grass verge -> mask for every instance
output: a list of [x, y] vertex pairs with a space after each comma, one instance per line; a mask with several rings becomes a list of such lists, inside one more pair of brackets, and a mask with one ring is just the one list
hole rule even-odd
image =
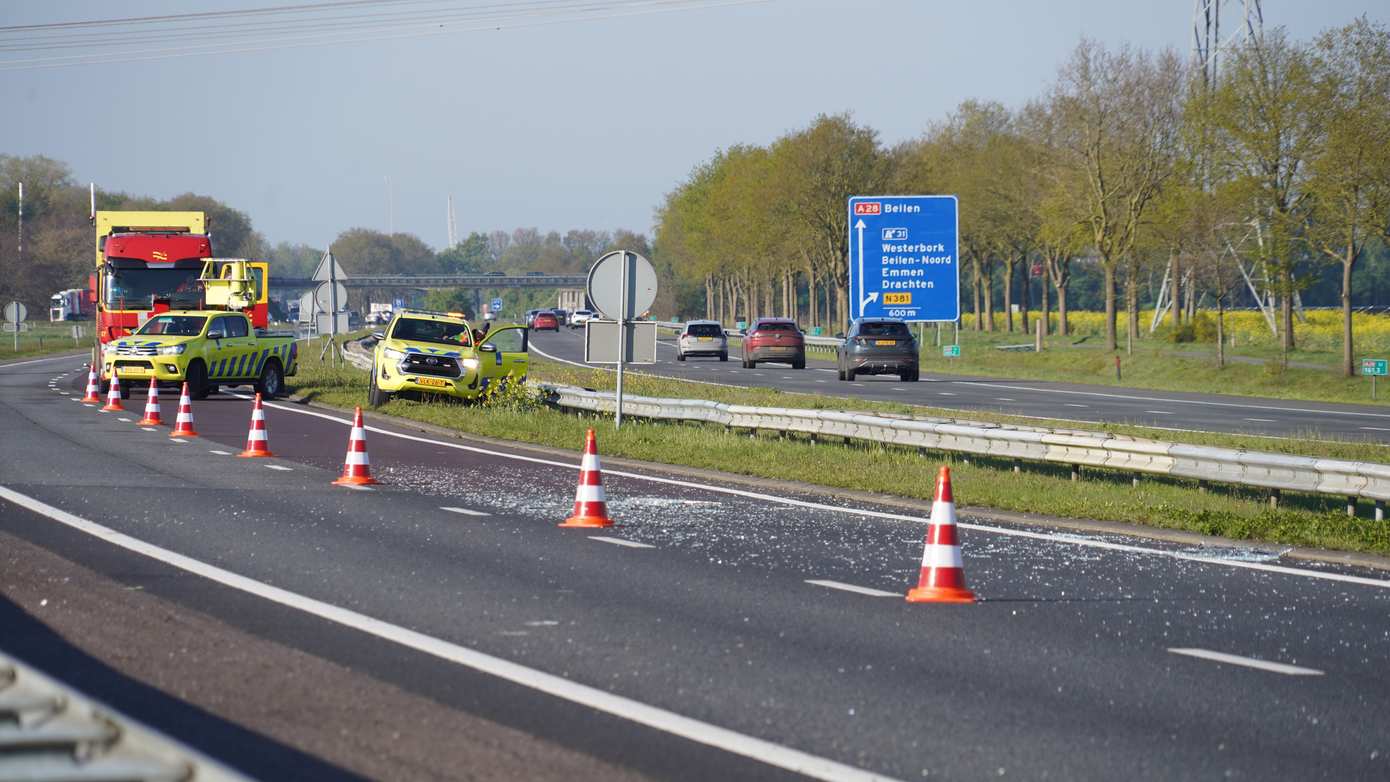
[[[542, 407], [520, 393], [503, 395], [482, 406], [394, 399], [381, 412], [466, 433], [574, 450], [578, 454], [586, 428], [600, 426], [602, 453], [627, 458], [918, 499], [930, 499], [936, 465], [948, 463], [956, 474], [956, 499], [965, 505], [1083, 519], [1126, 522], [1247, 540], [1390, 555], [1390, 525], [1345, 516], [1339, 500], [1285, 494], [1285, 506], [1271, 511], [1258, 493], [1221, 487], [1203, 494], [1193, 483], [1147, 480], [1131, 487], [1129, 476], [1088, 470], [1086, 480], [1072, 483], [1065, 469], [1032, 464], [1016, 474], [1008, 463], [939, 453], [928, 459], [914, 452], [892, 448], [814, 444], [802, 438], [762, 436], [755, 439], [714, 426], [631, 421], [619, 432], [587, 418]], [[334, 368], [318, 360], [317, 350], [302, 352], [299, 375], [291, 380], [291, 389], [315, 402], [344, 409], [366, 402], [366, 374], [350, 367]], [[538, 362], [532, 377], [555, 382], [573, 382], [564, 368]], [[634, 377], [633, 393], [645, 394], [660, 389]], [[740, 389], [703, 388], [709, 395], [745, 393]]]

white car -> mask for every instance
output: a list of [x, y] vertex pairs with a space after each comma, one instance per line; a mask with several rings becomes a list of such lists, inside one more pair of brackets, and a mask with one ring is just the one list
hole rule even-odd
[[685, 361], [688, 356], [716, 356], [722, 361], [728, 361], [728, 342], [722, 325], [715, 321], [707, 320], [696, 320], [685, 323], [677, 340], [677, 361]]
[[585, 309], [575, 310], [570, 317], [568, 322], [571, 329], [577, 328], [586, 324], [595, 317], [595, 312]]

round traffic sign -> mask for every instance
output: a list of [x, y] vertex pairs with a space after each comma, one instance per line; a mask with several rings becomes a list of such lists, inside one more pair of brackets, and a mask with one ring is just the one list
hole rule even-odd
[[16, 323], [23, 322], [27, 317], [27, 308], [21, 302], [15, 301], [11, 301], [5, 305], [4, 312], [4, 320], [11, 323]]
[[[654, 267], [646, 258], [634, 252], [618, 250], [610, 252], [599, 258], [590, 269], [587, 284], [587, 295], [599, 313], [609, 320], [631, 319], [645, 313], [654, 303], [657, 290], [657, 277]], [[623, 301], [623, 277], [625, 267], [627, 276], [626, 291], [626, 301]]]
[[332, 309], [332, 288], [336, 283], [337, 291], [337, 304], [339, 311], [346, 309], [348, 301], [346, 287], [341, 283], [323, 282], [317, 286], [314, 292], [314, 299], [319, 311], [327, 313]]

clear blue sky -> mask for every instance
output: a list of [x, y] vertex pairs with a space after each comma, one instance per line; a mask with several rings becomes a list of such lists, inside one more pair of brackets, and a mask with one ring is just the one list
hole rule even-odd
[[[1015, 106], [1042, 92], [1080, 36], [1150, 48], [1189, 49], [1191, 0], [956, 0], [776, 0], [763, 4], [312, 48], [0, 73], [0, 153], [46, 155], [69, 162], [78, 178], [109, 189], [164, 197], [187, 191], [212, 195], [246, 212], [270, 241], [300, 241], [322, 246], [347, 227], [387, 228], [386, 176], [394, 193], [394, 226], [438, 247], [446, 243], [446, 196], [453, 194], [460, 232], [519, 227], [649, 230], [662, 196], [715, 149], [737, 143], [766, 143], [826, 112], [848, 111], [891, 143], [914, 137], [966, 98], [994, 99]], [[275, 5], [275, 0], [177, 2], [75, 0], [0, 4], [0, 26]], [[1283, 26], [1300, 39], [1365, 14], [1383, 23], [1390, 14], [1383, 0], [1265, 0], [1266, 27]]]

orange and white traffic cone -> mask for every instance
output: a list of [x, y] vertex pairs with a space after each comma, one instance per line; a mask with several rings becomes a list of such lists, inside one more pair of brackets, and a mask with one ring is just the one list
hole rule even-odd
[[161, 410], [158, 394], [158, 386], [156, 380], [152, 378], [149, 387], [147, 395], [147, 401], [144, 411], [144, 416], [138, 423], [142, 426], [155, 426], [162, 425]]
[[614, 521], [608, 514], [605, 494], [602, 483], [601, 466], [597, 451], [594, 429], [588, 429], [584, 454], [582, 460], [575, 502], [572, 515], [558, 526], [565, 527], [608, 527], [613, 525]]
[[170, 437], [195, 437], [199, 436], [195, 430], [190, 396], [187, 381], [182, 385], [179, 403], [179, 407], [174, 428], [171, 432]]
[[929, 526], [926, 539], [918, 586], [908, 592], [905, 599], [909, 602], [962, 603], [975, 603], [976, 596], [966, 588], [956, 522], [949, 467], [942, 466], [938, 477]]
[[97, 373], [96, 368], [90, 368], [84, 397], [80, 401], [85, 404], [99, 404], [103, 401], [100, 396]]
[[106, 404], [99, 411], [106, 412], [124, 411], [125, 409], [122, 404], [119, 381], [117, 377], [113, 374], [109, 387]]
[[274, 455], [268, 448], [268, 438], [262, 402], [261, 393], [256, 393], [248, 437], [245, 449], [237, 455], [241, 457], [270, 457]]
[[351, 431], [343, 471], [340, 477], [332, 485], [356, 486], [377, 484], [370, 474], [369, 459], [367, 451], [365, 429], [360, 406], [355, 409], [354, 422]]

